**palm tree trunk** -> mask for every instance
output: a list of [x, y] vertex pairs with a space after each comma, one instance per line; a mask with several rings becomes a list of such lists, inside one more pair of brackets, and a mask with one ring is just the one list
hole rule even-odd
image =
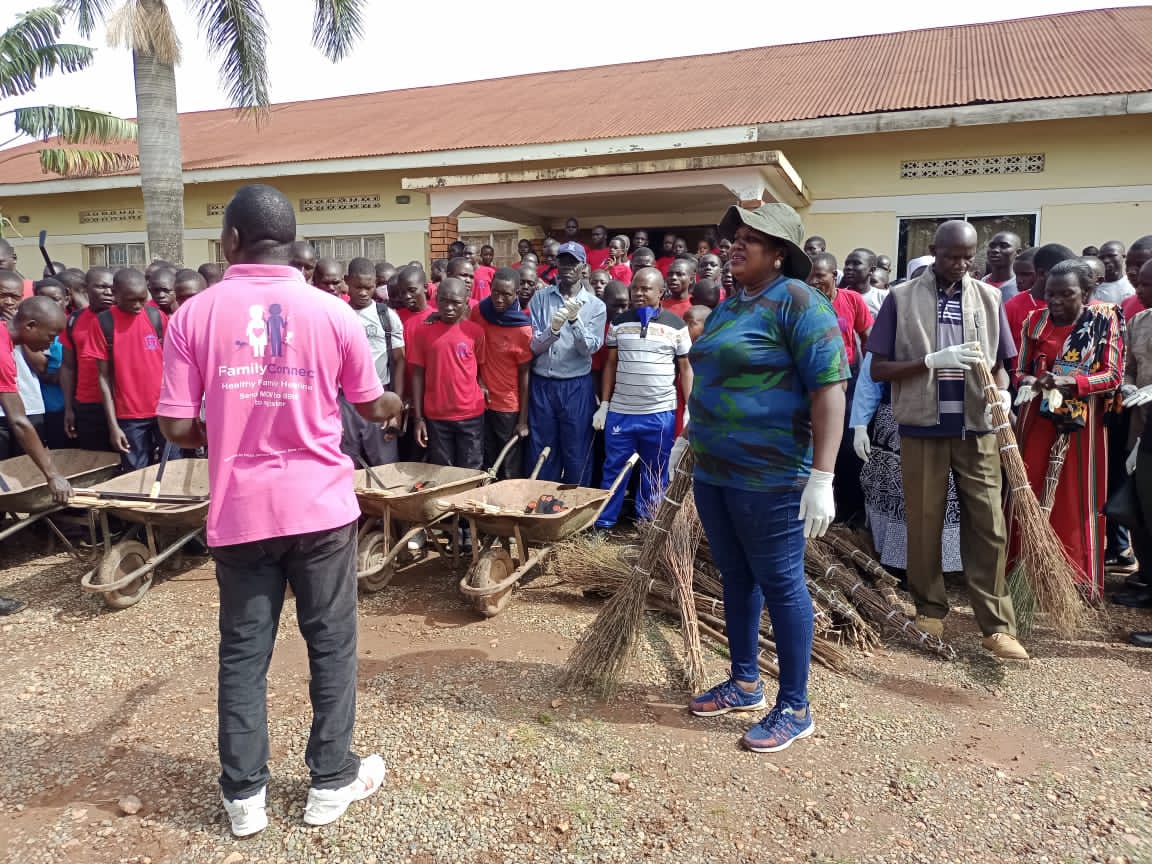
[[133, 50], [133, 59], [137, 112], [140, 169], [150, 257], [163, 259], [177, 265], [183, 265], [184, 205], [181, 147], [179, 131], [174, 66], [159, 63], [152, 55]]

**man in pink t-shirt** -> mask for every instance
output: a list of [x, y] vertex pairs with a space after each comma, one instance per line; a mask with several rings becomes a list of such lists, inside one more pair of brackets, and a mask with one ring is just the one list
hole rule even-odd
[[362, 759], [350, 751], [356, 701], [356, 521], [360, 513], [353, 487], [354, 465], [340, 450], [342, 429], [338, 390], [366, 420], [384, 425], [399, 420], [401, 400], [381, 387], [365, 332], [351, 309], [338, 298], [309, 286], [290, 264], [290, 247], [296, 232], [295, 215], [287, 198], [270, 186], [241, 187], [225, 209], [220, 245], [230, 265], [224, 279], [178, 310], [170, 322], [164, 349], [164, 380], [157, 413], [163, 433], [174, 445], [187, 448], [208, 446], [211, 499], [206, 534], [216, 562], [220, 601], [218, 716], [222, 796], [236, 836], [255, 834], [268, 825], [264, 799], [269, 778], [266, 679], [287, 584], [293, 587], [299, 627], [308, 645], [311, 679], [309, 690], [314, 718], [305, 758], [312, 777], [303, 821], [317, 826], [337, 820], [352, 802], [373, 793], [383, 783], [385, 767], [379, 754]]

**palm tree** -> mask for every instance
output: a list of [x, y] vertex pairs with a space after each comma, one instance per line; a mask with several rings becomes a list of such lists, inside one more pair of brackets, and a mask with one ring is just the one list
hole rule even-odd
[[[76, 17], [81, 34], [89, 36], [99, 20], [107, 20], [111, 44], [129, 47], [133, 56], [141, 180], [151, 255], [176, 263], [183, 263], [183, 180], [174, 69], [180, 60], [181, 46], [170, 15], [167, 0], [126, 0], [118, 10], [112, 13], [113, 0], [63, 0], [63, 8]], [[199, 23], [210, 54], [221, 60], [220, 82], [233, 105], [252, 114], [258, 124], [267, 117], [269, 78], [266, 61], [267, 21], [260, 0], [187, 0]], [[343, 59], [362, 33], [362, 8], [366, 0], [314, 0], [313, 43], [333, 62]]]
[[[44, 140], [58, 137], [60, 146], [47, 146], [39, 150], [41, 167], [45, 172], [69, 176], [86, 176], [134, 169], [138, 162], [134, 155], [100, 149], [80, 148], [71, 145], [109, 145], [136, 139], [136, 124], [107, 113], [69, 106], [41, 105], [0, 111], [0, 117], [12, 115], [17, 135], [0, 145], [4, 146], [25, 135]], [[59, 9], [43, 6], [18, 15], [15, 24], [0, 34], [0, 97], [12, 98], [26, 95], [34, 90], [39, 79], [58, 71], [68, 73], [85, 69], [93, 62], [93, 50], [85, 46], [58, 43], [64, 23]]]

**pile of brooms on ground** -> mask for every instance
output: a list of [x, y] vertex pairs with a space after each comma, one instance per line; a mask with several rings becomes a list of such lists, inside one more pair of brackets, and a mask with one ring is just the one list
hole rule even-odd
[[[566, 668], [566, 683], [611, 697], [631, 655], [645, 609], [653, 609], [679, 616], [684, 643], [685, 684], [695, 692], [706, 686], [700, 635], [726, 646], [722, 583], [703, 534], [690, 492], [691, 456], [689, 452], [674, 473], [664, 501], [653, 522], [645, 526], [639, 545], [625, 547], [600, 539], [576, 539], [556, 549], [551, 569], [561, 581], [587, 591], [601, 591], [612, 594], [605, 608], [577, 646]], [[812, 660], [834, 671], [846, 670], [855, 652], [866, 653], [880, 644], [881, 635], [891, 635], [938, 656], [953, 659], [957, 654], [950, 645], [913, 627], [906, 606], [896, 593], [897, 580], [859, 549], [851, 534], [833, 533], [821, 540], [808, 542], [804, 568], [816, 618]], [[761, 620], [759, 665], [764, 673], [776, 676], [776, 649], [767, 613]]]

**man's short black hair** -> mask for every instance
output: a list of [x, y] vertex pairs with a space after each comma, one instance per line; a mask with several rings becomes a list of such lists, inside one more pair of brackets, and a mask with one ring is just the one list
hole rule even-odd
[[836, 257], [832, 253], [822, 252], [812, 256], [813, 264], [821, 263], [828, 267], [832, 272], [838, 270], [838, 263]]
[[369, 259], [362, 257], [357, 257], [350, 260], [347, 266], [347, 276], [370, 276], [374, 279], [376, 275], [376, 265]]
[[276, 188], [263, 184], [250, 184], [239, 189], [226, 206], [224, 214], [224, 225], [237, 231], [242, 249], [249, 250], [260, 248], [281, 248], [285, 254], [296, 238], [296, 220], [294, 211], [288, 198]]
[[458, 256], [453, 258], [446, 264], [445, 272], [447, 276], [454, 276], [458, 273], [460, 268], [465, 265], [471, 265], [472, 262], [466, 257]]
[[1053, 243], [1038, 247], [1033, 258], [1034, 267], [1039, 270], [1049, 272], [1057, 263], [1079, 257], [1072, 249], [1061, 244]]
[[511, 283], [514, 287], [519, 285], [519, 271], [510, 267], [502, 267], [497, 269], [491, 281], [494, 282], [499, 281]]

